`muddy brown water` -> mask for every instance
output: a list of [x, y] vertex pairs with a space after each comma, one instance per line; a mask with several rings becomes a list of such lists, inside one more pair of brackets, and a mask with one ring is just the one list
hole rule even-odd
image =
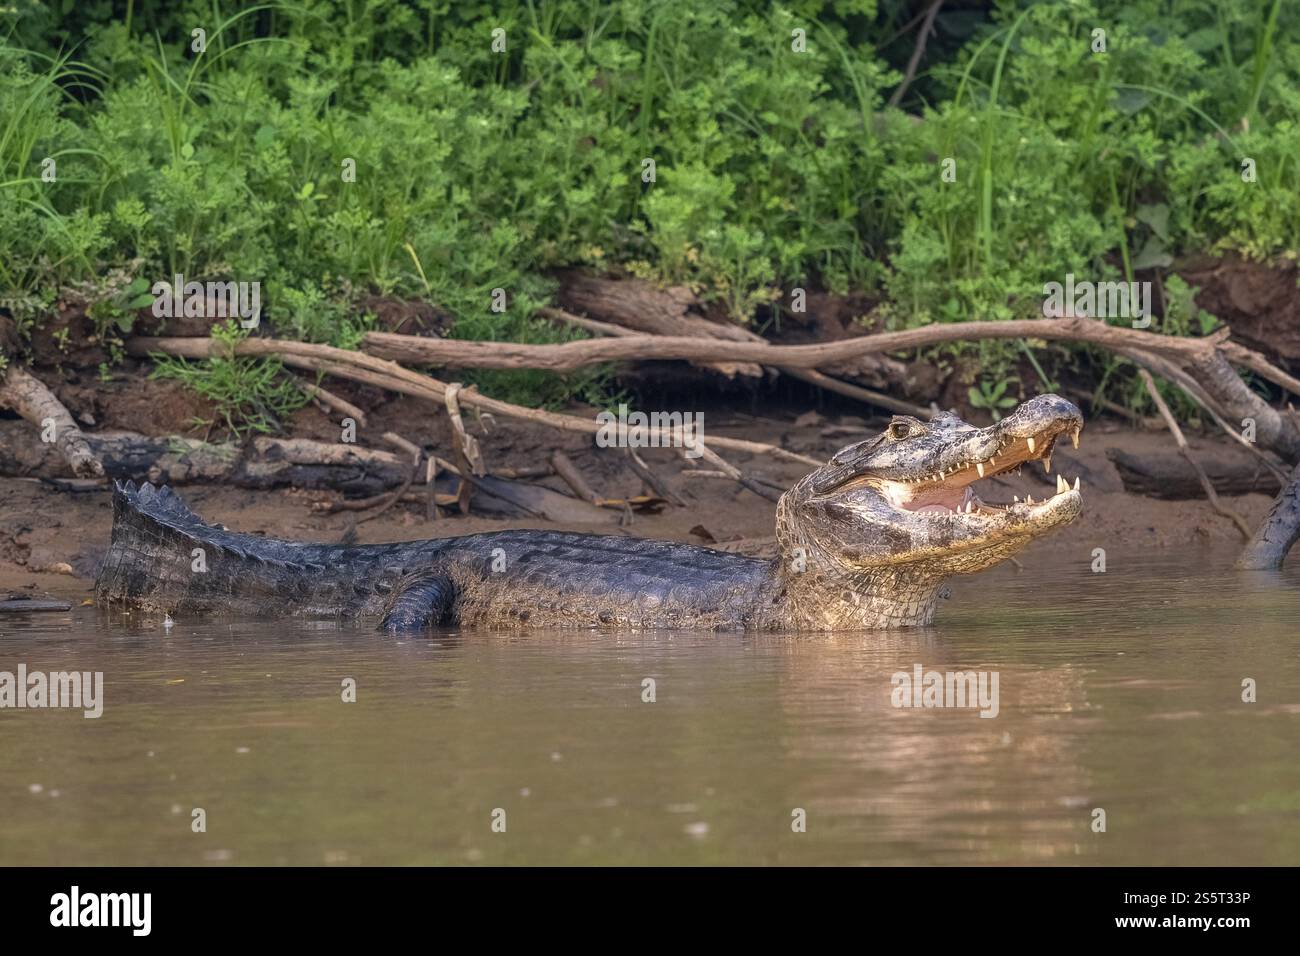
[[[1089, 555], [1054, 554], [957, 582], [934, 628], [889, 634], [747, 635], [688, 633], [455, 633], [401, 641], [333, 623], [119, 623], [88, 609], [0, 619], [0, 671], [103, 671], [103, 716], [86, 720], [80, 710], [0, 709], [0, 864], [1297, 864], [1300, 854], [1300, 569], [1256, 577], [1232, 571], [1230, 553], [1110, 553], [1106, 574], [1092, 573]], [[971, 670], [998, 675], [997, 716], [982, 718], [976, 709], [894, 707], [895, 673], [913, 674]], [[1257, 702], [1243, 703], [1243, 679], [1257, 681]], [[348, 678], [356, 681], [356, 702], [342, 700]]]

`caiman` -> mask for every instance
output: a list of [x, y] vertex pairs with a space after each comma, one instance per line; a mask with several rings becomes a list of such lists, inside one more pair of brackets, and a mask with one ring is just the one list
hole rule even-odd
[[681, 628], [727, 630], [817, 630], [894, 628], [930, 624], [946, 578], [988, 569], [1080, 514], [1080, 489], [1058, 476], [1055, 496], [994, 505], [980, 498], [974, 485], [1038, 459], [1049, 469], [1053, 447], [1063, 435], [1078, 443], [1083, 417], [1073, 404], [1055, 395], [1041, 395], [989, 427], [975, 427], [944, 411], [927, 421], [896, 415], [881, 434], [844, 448], [781, 496], [775, 517], [779, 557], [767, 560], [666, 541], [536, 530], [511, 530], [392, 544], [351, 546], [302, 543], [238, 533], [200, 521], [168, 487], [116, 485], [111, 545], [95, 585], [98, 606], [132, 608], [174, 615], [320, 616], [377, 620], [389, 631], [421, 630], [442, 624], [473, 628]]

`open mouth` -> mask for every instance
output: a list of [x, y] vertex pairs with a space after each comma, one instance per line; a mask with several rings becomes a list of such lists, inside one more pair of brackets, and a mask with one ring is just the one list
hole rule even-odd
[[1022, 436], [1004, 436], [989, 456], [956, 462], [938, 472], [911, 479], [878, 479], [874, 482], [894, 507], [914, 513], [932, 515], [977, 514], [987, 515], [1010, 514], [1027, 518], [1058, 507], [1061, 500], [1080, 496], [1081, 482], [1077, 476], [1072, 483], [1058, 473], [1055, 493], [1037, 502], [1030, 495], [1022, 502], [1016, 495], [1010, 503], [992, 504], [984, 501], [974, 488], [977, 483], [1000, 475], [1019, 471], [1027, 462], [1039, 461], [1050, 474], [1052, 453], [1058, 440], [1068, 434], [1075, 448], [1079, 446], [1080, 425], [1075, 421], [1052, 422], [1036, 433]]

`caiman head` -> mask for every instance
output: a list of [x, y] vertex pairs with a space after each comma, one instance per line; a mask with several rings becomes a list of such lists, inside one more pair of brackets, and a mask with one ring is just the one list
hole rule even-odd
[[[952, 575], [982, 571], [1012, 556], [1041, 535], [1074, 519], [1081, 511], [1080, 486], [1058, 475], [1056, 493], [1044, 500], [1005, 501], [1011, 494], [988, 490], [990, 479], [1039, 459], [1049, 469], [1053, 447], [1064, 435], [1077, 446], [1083, 420], [1078, 407], [1055, 395], [1041, 395], [1019, 406], [1014, 412], [990, 427], [978, 428], [945, 411], [926, 421], [897, 415], [882, 434], [842, 449], [825, 465], [800, 480], [778, 504], [777, 535], [782, 551], [783, 581], [795, 620], [810, 628], [898, 626], [929, 623], [942, 580]], [[1002, 504], [989, 503], [981, 495], [1004, 499]]]

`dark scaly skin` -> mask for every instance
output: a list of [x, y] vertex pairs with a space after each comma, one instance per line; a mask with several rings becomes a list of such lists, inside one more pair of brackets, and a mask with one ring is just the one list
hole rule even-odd
[[380, 619], [391, 630], [420, 629], [443, 623], [470, 627], [699, 628], [719, 630], [825, 630], [913, 626], [930, 623], [943, 581], [951, 575], [982, 570], [1019, 551], [1036, 537], [1074, 518], [1081, 510], [1078, 491], [1065, 491], [1041, 504], [942, 512], [934, 510], [963, 496], [966, 485], [977, 479], [974, 461], [984, 462], [988, 476], [1049, 454], [1055, 441], [1083, 424], [1076, 407], [1050, 394], [1031, 400], [997, 425], [980, 430], [944, 413], [927, 423], [900, 417], [875, 438], [848, 447], [798, 482], [778, 504], [779, 559], [760, 560], [672, 542], [559, 532], [517, 530], [385, 545], [339, 546], [309, 544], [241, 534], [203, 523], [169, 489], [127, 484], [115, 489], [113, 541], [96, 583], [97, 604], [188, 616], [214, 614], [266, 617], [300, 616]]

